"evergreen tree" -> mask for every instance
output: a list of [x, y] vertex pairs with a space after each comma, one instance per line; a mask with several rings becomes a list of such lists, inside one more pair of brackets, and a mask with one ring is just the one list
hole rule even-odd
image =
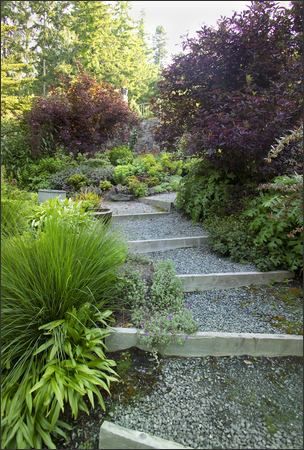
[[166, 31], [162, 25], [157, 25], [153, 39], [154, 61], [154, 62], [162, 68], [163, 68], [166, 55], [167, 55], [166, 43], [167, 43]]

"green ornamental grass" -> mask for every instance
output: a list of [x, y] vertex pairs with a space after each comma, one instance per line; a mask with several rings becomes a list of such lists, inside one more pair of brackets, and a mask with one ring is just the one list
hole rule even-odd
[[24, 234], [4, 241], [2, 247], [2, 365], [3, 369], [2, 386], [2, 448], [40, 448], [44, 445], [55, 449], [50, 434], [64, 435], [65, 424], [59, 420], [59, 414], [64, 411], [64, 406], [68, 403], [75, 418], [79, 409], [88, 410], [83, 398], [88, 397], [93, 407], [95, 395], [103, 408], [103, 399], [99, 389], [109, 390], [110, 381], [114, 381], [113, 361], [107, 359], [104, 353], [104, 339], [108, 333], [106, 326], [111, 313], [108, 309], [111, 305], [116, 279], [116, 269], [124, 262], [126, 254], [125, 244], [105, 225], [99, 222], [87, 228], [83, 227], [76, 232], [67, 222], [51, 219], [45, 223], [44, 230], [36, 235]]

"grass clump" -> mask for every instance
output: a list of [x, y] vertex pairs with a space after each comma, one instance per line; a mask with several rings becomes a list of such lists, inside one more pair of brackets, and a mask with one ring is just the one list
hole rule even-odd
[[4, 241], [2, 248], [2, 401], [1, 409], [2, 421], [2, 448], [55, 448], [52, 436], [64, 435], [68, 425], [59, 419], [68, 404], [75, 419], [81, 409], [88, 412], [85, 397], [94, 406], [96, 398], [104, 409], [103, 395], [100, 390], [109, 392], [110, 383], [116, 380], [113, 361], [106, 358], [104, 351], [104, 339], [108, 333], [107, 325], [112, 314], [108, 308], [113, 303], [113, 287], [117, 278], [117, 269], [124, 262], [126, 253], [125, 245], [104, 225], [98, 222], [89, 227], [80, 227], [76, 230], [66, 221], [61, 221], [53, 217], [46, 221], [42, 230], [34, 234], [27, 233]]

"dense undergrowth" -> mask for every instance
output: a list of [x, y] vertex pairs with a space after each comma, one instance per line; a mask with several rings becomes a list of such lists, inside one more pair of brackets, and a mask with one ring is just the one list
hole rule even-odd
[[210, 235], [211, 245], [216, 252], [240, 262], [252, 262], [261, 270], [286, 269], [297, 272], [301, 271], [303, 267], [303, 224], [302, 197], [303, 179], [302, 175], [280, 176], [276, 177], [270, 182], [258, 185], [253, 183], [242, 185], [235, 183], [235, 177], [206, 166], [204, 162], [199, 162], [183, 180], [177, 198], [177, 205], [195, 221], [203, 221]]

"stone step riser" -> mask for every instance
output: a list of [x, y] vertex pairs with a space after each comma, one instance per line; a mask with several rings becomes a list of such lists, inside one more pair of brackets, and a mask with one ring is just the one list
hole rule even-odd
[[[158, 349], [160, 354], [164, 356], [196, 357], [213, 356], [240, 356], [244, 355], [253, 356], [279, 357], [284, 356], [303, 356], [303, 337], [295, 335], [255, 333], [237, 333], [215, 332], [198, 332], [188, 336], [184, 335], [178, 336], [182, 343], [173, 343]], [[112, 329], [111, 335], [107, 337], [105, 343], [108, 351], [111, 352], [125, 350], [132, 347], [136, 347], [142, 350], [149, 351], [149, 349], [140, 342], [139, 335], [144, 332], [133, 328], [121, 328], [117, 327]]]
[[99, 440], [99, 448], [104, 450], [109, 449], [186, 449], [191, 447], [185, 447], [180, 444], [154, 436], [150, 434], [122, 427], [111, 422], [104, 421], [100, 429]]
[[198, 274], [182, 274], [177, 276], [182, 282], [184, 292], [198, 292], [213, 289], [222, 289], [233, 288], [252, 285], [265, 285], [270, 283], [279, 282], [294, 278], [294, 274], [287, 271], [273, 271], [271, 272], [252, 272], [220, 273]]
[[148, 213], [130, 214], [112, 215], [112, 222], [115, 223], [122, 223], [134, 220], [139, 220], [152, 219], [165, 216], [171, 214], [167, 212], [156, 212], [154, 213]]
[[188, 237], [180, 238], [164, 239], [146, 240], [128, 241], [128, 247], [131, 253], [141, 253], [160, 252], [174, 249], [185, 248], [197, 248], [207, 243], [208, 239], [208, 236], [200, 236], [198, 237]]

